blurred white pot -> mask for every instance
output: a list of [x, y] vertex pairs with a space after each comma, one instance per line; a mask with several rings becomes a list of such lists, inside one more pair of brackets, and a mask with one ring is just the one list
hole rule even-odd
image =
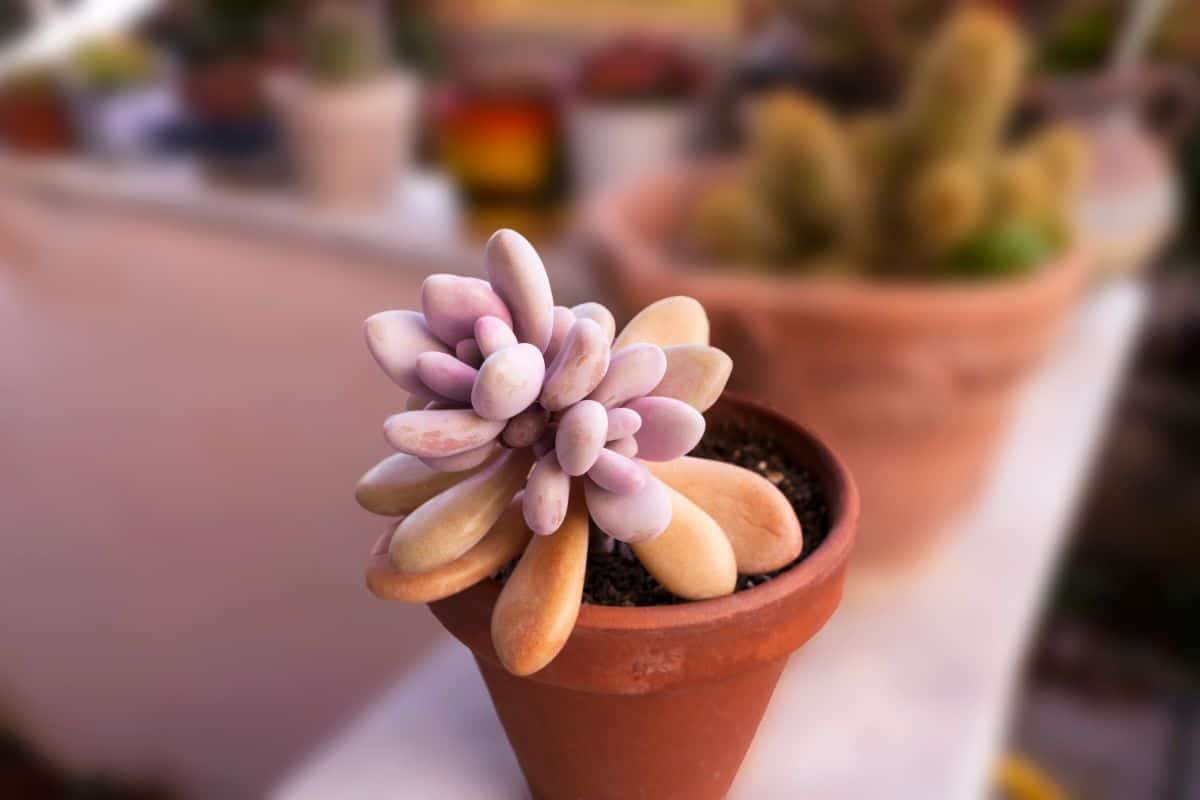
[[267, 85], [268, 94], [282, 121], [292, 161], [307, 197], [314, 205], [331, 209], [358, 209], [382, 206], [392, 195], [398, 178], [410, 167], [419, 91], [416, 79], [407, 73], [395, 72], [383, 78], [348, 85], [326, 86], [294, 76], [272, 76]]
[[1125, 115], [1114, 115], [1093, 124], [1088, 132], [1092, 150], [1092, 172], [1081, 196], [1077, 216], [1077, 225], [1082, 237], [1096, 255], [1098, 271], [1102, 274], [1132, 273], [1146, 269], [1168, 239], [1178, 217], [1179, 191], [1166, 152], [1136, 121]]
[[620, 105], [580, 102], [572, 107], [569, 116], [569, 146], [573, 184], [579, 196], [588, 196], [635, 177], [660, 170], [681, 156], [684, 150], [692, 121], [691, 109], [685, 105]]
[[148, 157], [155, 149], [154, 136], [165, 127], [183, 117], [183, 108], [175, 89], [168, 81], [143, 86], [110, 93], [85, 93], [78, 91], [71, 93], [73, 112], [89, 152], [101, 157], [124, 160]]

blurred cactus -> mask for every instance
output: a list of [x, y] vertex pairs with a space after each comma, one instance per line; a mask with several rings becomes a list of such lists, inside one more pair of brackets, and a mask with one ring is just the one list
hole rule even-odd
[[746, 266], [773, 264], [785, 258], [788, 250], [782, 227], [768, 208], [764, 207], [751, 189], [740, 180], [724, 180], [711, 187], [699, 198], [693, 220], [693, 240], [702, 252], [728, 262]]
[[966, 159], [952, 157], [931, 165], [917, 175], [909, 190], [907, 216], [909, 225], [922, 254], [939, 255], [964, 241], [977, 227], [983, 216], [986, 192], [982, 174]]
[[889, 169], [892, 157], [894, 135], [892, 120], [884, 114], [868, 113], [855, 116], [847, 121], [845, 132], [852, 162], [857, 173], [864, 185], [862, 189], [867, 189], [878, 184]]
[[307, 21], [304, 39], [304, 57], [307, 71], [313, 79], [321, 83], [340, 84], [366, 80], [381, 74], [386, 68], [388, 60], [382, 22], [364, 6], [353, 3], [326, 2], [316, 6]]
[[856, 194], [859, 188], [847, 143], [840, 126], [831, 113], [813, 100], [793, 94], [779, 93], [764, 98], [754, 114], [751, 150], [745, 174], [715, 184], [697, 200], [694, 215], [694, 239], [708, 255], [750, 264], [765, 265], [806, 261], [828, 253], [847, 239], [855, 218]]
[[952, 155], [966, 158], [987, 159], [996, 147], [1015, 102], [1025, 59], [1025, 46], [1017, 30], [999, 12], [979, 7], [970, 7], [951, 18], [931, 43], [911, 80], [898, 121], [903, 149], [907, 156], [921, 160]]
[[842, 238], [853, 211], [856, 181], [843, 132], [830, 112], [812, 99], [790, 94], [777, 94], [764, 99], [755, 116], [748, 176], [750, 185], [765, 206], [771, 209], [797, 249], [804, 250], [822, 246]]
[[1029, 271], [1046, 260], [1052, 253], [1052, 247], [1044, 229], [1035, 222], [1019, 220], [998, 221], [972, 237], [949, 254], [937, 267], [937, 272], [949, 276], [964, 278], [980, 278], [1019, 274]]
[[1070, 241], [1070, 208], [1086, 169], [1086, 147], [1080, 135], [1065, 126], [1053, 126], [1022, 146], [1005, 150], [1002, 139], [1016, 100], [1026, 55], [1025, 42], [1012, 24], [998, 11], [970, 5], [948, 19], [919, 62], [897, 112], [859, 116], [843, 124], [821, 105], [804, 97], [779, 95], [766, 99], [754, 119], [750, 151], [739, 183], [723, 183], [697, 202], [692, 238], [714, 258], [807, 266], [847, 257], [864, 269], [884, 274], [931, 275], [1004, 275], [1031, 269]]
[[1041, 165], [1051, 202], [1061, 205], [1072, 202], [1081, 189], [1088, 165], [1088, 149], [1084, 136], [1076, 129], [1058, 122], [1035, 135], [1030, 145], [1033, 155]]
[[1044, 215], [1050, 207], [1050, 191], [1048, 178], [1038, 160], [1029, 152], [1017, 151], [1003, 155], [999, 160], [993, 176], [993, 210], [997, 217], [1008, 219], [1036, 220]]
[[[1003, 131], [1014, 105], [1025, 58], [1025, 46], [1016, 29], [997, 11], [970, 6], [947, 21], [918, 63], [895, 121], [893, 147], [896, 153], [884, 175], [873, 212], [873, 238], [868, 244], [867, 257], [881, 263], [885, 257], [897, 272], [918, 272], [930, 269], [938, 259], [967, 242], [983, 221], [987, 197], [994, 193], [987, 184], [995, 164]], [[901, 252], [911, 260], [908, 264], [893, 257]]]

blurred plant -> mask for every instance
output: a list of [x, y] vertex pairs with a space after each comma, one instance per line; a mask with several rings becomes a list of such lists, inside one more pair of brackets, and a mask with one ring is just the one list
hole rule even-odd
[[579, 70], [577, 84], [579, 93], [588, 100], [611, 103], [624, 102], [642, 102], [653, 103], [686, 100], [696, 92], [702, 77], [699, 65], [681, 48], [669, 42], [642, 36], [632, 36], [619, 39], [589, 54], [584, 60]]
[[438, 12], [439, 3], [434, 0], [394, 0], [389, 4], [390, 40], [393, 51], [404, 64], [425, 75], [436, 76], [444, 69], [446, 58], [446, 43], [442, 41], [443, 21]]
[[825, 59], [846, 64], [860, 65], [870, 63], [901, 65], [909, 63], [940, 19], [956, 0], [775, 0], [776, 11], [796, 19], [809, 35], [809, 39]]
[[[1037, 60], [1038, 70], [1052, 73], [1078, 73], [1101, 68], [1111, 61], [1120, 37], [1129, 24], [1138, 4], [1117, 0], [1073, 0], [1064, 4], [1050, 18], [1043, 34]], [[1149, 31], [1148, 54], [1151, 59], [1162, 61], [1189, 61], [1195, 63], [1200, 57], [1200, 4], [1186, 0], [1166, 0], [1164, 12]]]
[[1070, 241], [1070, 209], [1085, 167], [1086, 153], [1081, 135], [1062, 125], [1055, 126], [1016, 148], [1004, 148], [1003, 135], [1017, 99], [1026, 45], [1010, 22], [995, 11], [970, 7], [950, 19], [922, 54], [897, 111], [841, 121], [821, 104], [793, 93], [765, 98], [754, 117], [750, 152], [741, 171], [697, 200], [692, 237], [704, 252], [722, 259], [800, 269], [840, 262], [879, 274], [987, 276], [1028, 271]]
[[325, 2], [315, 7], [306, 21], [303, 44], [303, 55], [306, 72], [316, 81], [328, 84], [341, 84], [358, 82], [377, 77], [386, 70], [388, 63], [387, 43], [384, 38], [382, 21], [368, 7], [361, 3]]
[[283, 11], [279, 0], [189, 0], [181, 12], [170, 16], [160, 29], [160, 34], [170, 48], [188, 63], [204, 64], [232, 57], [243, 57], [258, 55], [269, 35], [272, 21]]
[[87, 42], [76, 51], [72, 59], [76, 76], [88, 90], [99, 92], [115, 92], [147, 83], [154, 77], [156, 66], [154, 52], [143, 42], [131, 37], [113, 36]]
[[1108, 60], [1120, 26], [1124, 3], [1117, 3], [1110, 0], [1088, 0], [1069, 3], [1053, 21], [1044, 36], [1037, 67], [1050, 72], [1070, 72], [1100, 67]]

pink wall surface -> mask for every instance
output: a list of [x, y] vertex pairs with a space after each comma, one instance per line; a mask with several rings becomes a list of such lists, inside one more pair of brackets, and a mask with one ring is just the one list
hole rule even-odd
[[384, 604], [363, 587], [364, 556], [386, 523], [357, 508], [351, 495], [357, 475], [389, 452], [379, 432], [383, 418], [403, 405], [403, 394], [375, 368], [361, 341], [361, 319], [375, 310], [413, 305], [422, 267], [337, 257], [308, 246], [248, 239], [227, 230], [76, 206], [47, 207], [0, 193], [0, 708], [38, 745], [73, 769], [111, 769], [168, 780], [188, 797], [252, 798], [428, 648], [438, 629], [425, 608]]

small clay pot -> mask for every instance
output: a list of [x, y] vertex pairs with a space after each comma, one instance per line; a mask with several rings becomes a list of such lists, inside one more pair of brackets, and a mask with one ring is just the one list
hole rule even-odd
[[679, 605], [629, 608], [582, 605], [575, 629], [561, 652], [547, 667], [529, 677], [513, 677], [499, 664], [490, 635], [491, 611], [502, 587], [491, 579], [430, 606], [434, 614], [452, 634], [471, 649], [534, 798], [541, 800], [704, 800], [724, 797], [735, 777], [789, 655], [807, 642], [833, 614], [841, 597], [845, 569], [855, 536], [859, 497], [847, 469], [821, 442], [786, 418], [747, 401], [724, 398], [707, 413], [711, 424], [727, 418], [742, 418], [769, 429], [794, 460], [814, 472], [824, 490], [831, 516], [831, 530], [820, 546], [801, 563], [765, 584], [722, 598]]
[[685, 293], [702, 302], [710, 318], [712, 343], [733, 357], [731, 386], [785, 412], [827, 439], [852, 468], [864, 499], [855, 564], [889, 570], [924, 555], [948, 528], [944, 523], [973, 497], [987, 469], [1015, 393], [1038, 362], [1085, 282], [1088, 262], [1082, 250], [1069, 253], [1027, 277], [973, 282], [890, 282], [842, 276], [787, 276], [732, 264], [721, 268], [689, 263], [675, 248], [687, 200], [724, 165], [662, 174], [612, 192], [589, 211], [586, 233], [620, 309], [627, 313], [662, 297]]

